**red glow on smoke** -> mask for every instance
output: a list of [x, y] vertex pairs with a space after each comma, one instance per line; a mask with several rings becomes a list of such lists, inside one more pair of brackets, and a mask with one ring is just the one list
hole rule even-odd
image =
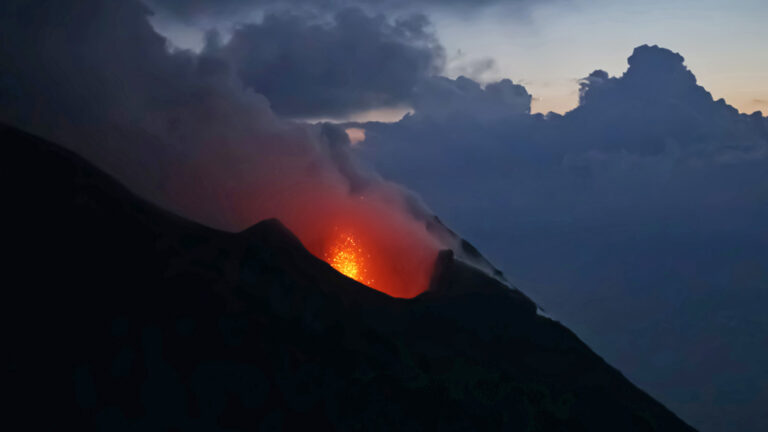
[[439, 247], [427, 233], [423, 226], [397, 211], [383, 208], [378, 203], [369, 203], [362, 199], [356, 201], [349, 198], [348, 202], [339, 202], [334, 209], [324, 206], [310, 216], [287, 220], [286, 225], [297, 234], [309, 251], [327, 262], [339, 272], [370, 287], [395, 297], [413, 298], [427, 289]]
[[310, 188], [298, 187], [284, 193], [273, 194], [268, 201], [249, 200], [244, 204], [252, 206], [252, 210], [245, 209], [245, 215], [264, 214], [255, 221], [276, 217], [298, 237], [306, 248], [315, 256], [327, 262], [341, 273], [370, 287], [394, 297], [409, 298], [417, 296], [428, 288], [434, 264], [440, 245], [427, 231], [423, 223], [415, 219], [403, 209], [396, 193], [388, 196], [387, 191], [375, 191], [372, 196], [353, 196], [343, 189], [335, 191], [330, 183], [326, 189], [317, 184]]
[[324, 260], [342, 274], [370, 287], [395, 297], [413, 298], [427, 289], [438, 248], [433, 239], [429, 238], [422, 226], [393, 211], [383, 211], [375, 205], [361, 200], [357, 203], [352, 202], [328, 215], [327, 222], [306, 223], [302, 225], [290, 221], [288, 225], [314, 255]]
[[[388, 236], [386, 229], [382, 230], [374, 224], [368, 225], [364, 222], [357, 222], [354, 229], [348, 221], [347, 228], [334, 227], [327, 235], [322, 255], [310, 249], [342, 274], [370, 287], [395, 297], [411, 298], [421, 293], [427, 288], [436, 253], [432, 248], [420, 248], [414, 243], [414, 239], [405, 237], [400, 240]], [[397, 235], [409, 235], [406, 233], [393, 233]]]
[[[182, 174], [173, 178], [169, 188], [175, 191], [177, 202], [185, 214], [195, 214], [198, 220], [213, 226], [236, 231], [244, 229], [262, 220], [276, 218], [295, 234], [312, 254], [328, 263], [342, 273], [372, 288], [394, 297], [413, 298], [428, 288], [437, 253], [442, 248], [437, 239], [426, 230], [425, 223], [412, 215], [404, 201], [402, 190], [385, 182], [374, 183], [357, 194], [350, 192], [350, 186], [333, 171], [307, 160], [302, 152], [292, 152], [290, 144], [280, 147], [286, 154], [264, 155], [255, 169], [252, 163], [242, 165], [242, 172], [237, 172], [239, 165], [233, 163], [239, 154], [229, 154], [224, 147], [215, 152], [209, 152], [186, 167]], [[199, 187], [191, 188], [187, 182], [194, 182]], [[238, 181], [224, 181], [234, 177]], [[197, 178], [207, 181], [195, 182]], [[246, 154], [242, 159], [250, 160]]]

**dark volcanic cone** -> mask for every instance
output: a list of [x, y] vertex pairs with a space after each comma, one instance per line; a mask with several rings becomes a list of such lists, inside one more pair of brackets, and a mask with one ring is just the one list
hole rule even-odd
[[4, 383], [12, 403], [6, 410], [20, 417], [24, 429], [90, 430], [444, 430], [685, 431], [693, 430], [604, 362], [561, 324], [536, 314], [536, 306], [521, 293], [444, 253], [439, 256], [431, 290], [411, 300], [392, 298], [345, 277], [306, 251], [297, 238], [275, 220], [264, 221], [241, 233], [222, 232], [198, 225], [146, 203], [72, 153], [13, 129], [2, 128], [5, 217], [5, 350], [8, 361]]

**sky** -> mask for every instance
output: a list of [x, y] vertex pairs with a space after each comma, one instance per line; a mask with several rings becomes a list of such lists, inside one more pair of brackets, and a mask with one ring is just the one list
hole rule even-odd
[[[626, 68], [626, 58], [634, 47], [644, 44], [656, 44], [683, 53], [689, 67], [697, 71], [697, 79], [717, 98], [723, 98], [742, 112], [749, 113], [760, 110], [768, 114], [768, 51], [764, 48], [768, 35], [768, 3], [760, 0], [686, 0], [666, 1], [556, 0], [527, 5], [523, 9], [515, 2], [459, 13], [451, 9], [435, 8], [428, 13], [447, 55], [446, 76], [455, 77], [463, 74], [484, 83], [507, 77], [524, 85], [534, 97], [532, 111], [565, 113], [577, 106], [578, 100], [578, 80], [598, 68], [619, 76]], [[199, 49], [203, 37], [199, 28], [213, 25], [211, 20], [201, 25], [170, 19], [161, 15], [153, 19], [156, 27], [178, 45], [186, 48]], [[331, 120], [397, 120], [411, 108], [405, 105], [367, 111]], [[226, 30], [233, 19], [214, 20], [216, 27]], [[248, 19], [259, 19], [259, 13], [252, 13]]]
[[534, 7], [529, 16], [518, 19], [501, 11], [490, 10], [469, 18], [447, 14], [435, 19], [439, 33], [448, 50], [461, 50], [469, 58], [493, 58], [497, 66], [484, 74], [483, 79], [511, 78], [523, 83], [535, 97], [533, 110], [537, 112], [555, 111], [561, 113], [571, 109], [577, 105], [577, 87], [575, 82], [596, 68], [601, 68], [616, 76], [624, 71], [627, 54], [634, 47], [643, 44], [656, 44], [684, 53], [688, 65], [695, 70], [700, 81], [717, 98], [723, 98], [743, 112], [750, 113], [757, 110], [768, 112], [768, 50], [764, 47], [768, 36], [768, 3], [758, 0], [720, 1], [674, 1], [652, 0], [643, 2], [598, 0], [594, 1], [575, 0], [567, 3], [556, 2]]
[[[584, 2], [577, 0], [188, 0], [38, 0], [6, 0], [0, 8], [0, 70], [0, 120], [55, 141], [85, 156], [141, 195], [184, 216], [213, 227], [237, 232], [267, 217], [278, 217], [316, 254], [337, 226], [352, 228], [375, 247], [397, 287], [417, 279], [425, 289], [437, 250], [446, 248], [488, 272], [498, 269], [551, 316], [563, 322], [622, 373], [701, 431], [768, 431], [768, 315], [768, 126], [767, 63], [766, 5], [756, 1]], [[490, 262], [480, 259], [462, 240], [472, 243]]]

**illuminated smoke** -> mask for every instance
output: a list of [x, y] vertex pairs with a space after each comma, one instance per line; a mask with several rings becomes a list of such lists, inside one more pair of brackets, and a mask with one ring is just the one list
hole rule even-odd
[[0, 68], [0, 119], [64, 144], [99, 165], [141, 195], [169, 209], [210, 226], [236, 232], [267, 218], [277, 218], [296, 234], [309, 251], [322, 259], [340, 232], [354, 233], [354, 242], [365, 250], [365, 264], [357, 263], [362, 282], [396, 297], [413, 297], [427, 289], [438, 250], [456, 245], [457, 239], [435, 221], [430, 211], [414, 195], [359, 166], [352, 154], [352, 141], [345, 130], [328, 124], [314, 125], [286, 120], [273, 113], [267, 98], [244, 87], [229, 61], [211, 54], [168, 50], [167, 41], [147, 23], [148, 11], [140, 2], [93, 0], [51, 2], [47, 7], [34, 7], [21, 0], [8, 0], [0, 17], [0, 36], [9, 43], [0, 45], [0, 58], [14, 60], [13, 68]]

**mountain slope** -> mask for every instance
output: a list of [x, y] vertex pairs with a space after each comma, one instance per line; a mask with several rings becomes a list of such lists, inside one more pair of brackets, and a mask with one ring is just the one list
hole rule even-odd
[[314, 256], [277, 220], [264, 221], [240, 233], [225, 233], [196, 224], [147, 203], [80, 158], [52, 144], [10, 128], [2, 127], [6, 237], [5, 339], [9, 360], [5, 380], [15, 401], [10, 409], [31, 427], [55, 425], [58, 429], [153, 430], [386, 430], [687, 431], [692, 429], [609, 366], [562, 325], [536, 314], [536, 306], [521, 293], [454, 259], [449, 251], [440, 254], [430, 290], [413, 300], [394, 299], [345, 277]]

